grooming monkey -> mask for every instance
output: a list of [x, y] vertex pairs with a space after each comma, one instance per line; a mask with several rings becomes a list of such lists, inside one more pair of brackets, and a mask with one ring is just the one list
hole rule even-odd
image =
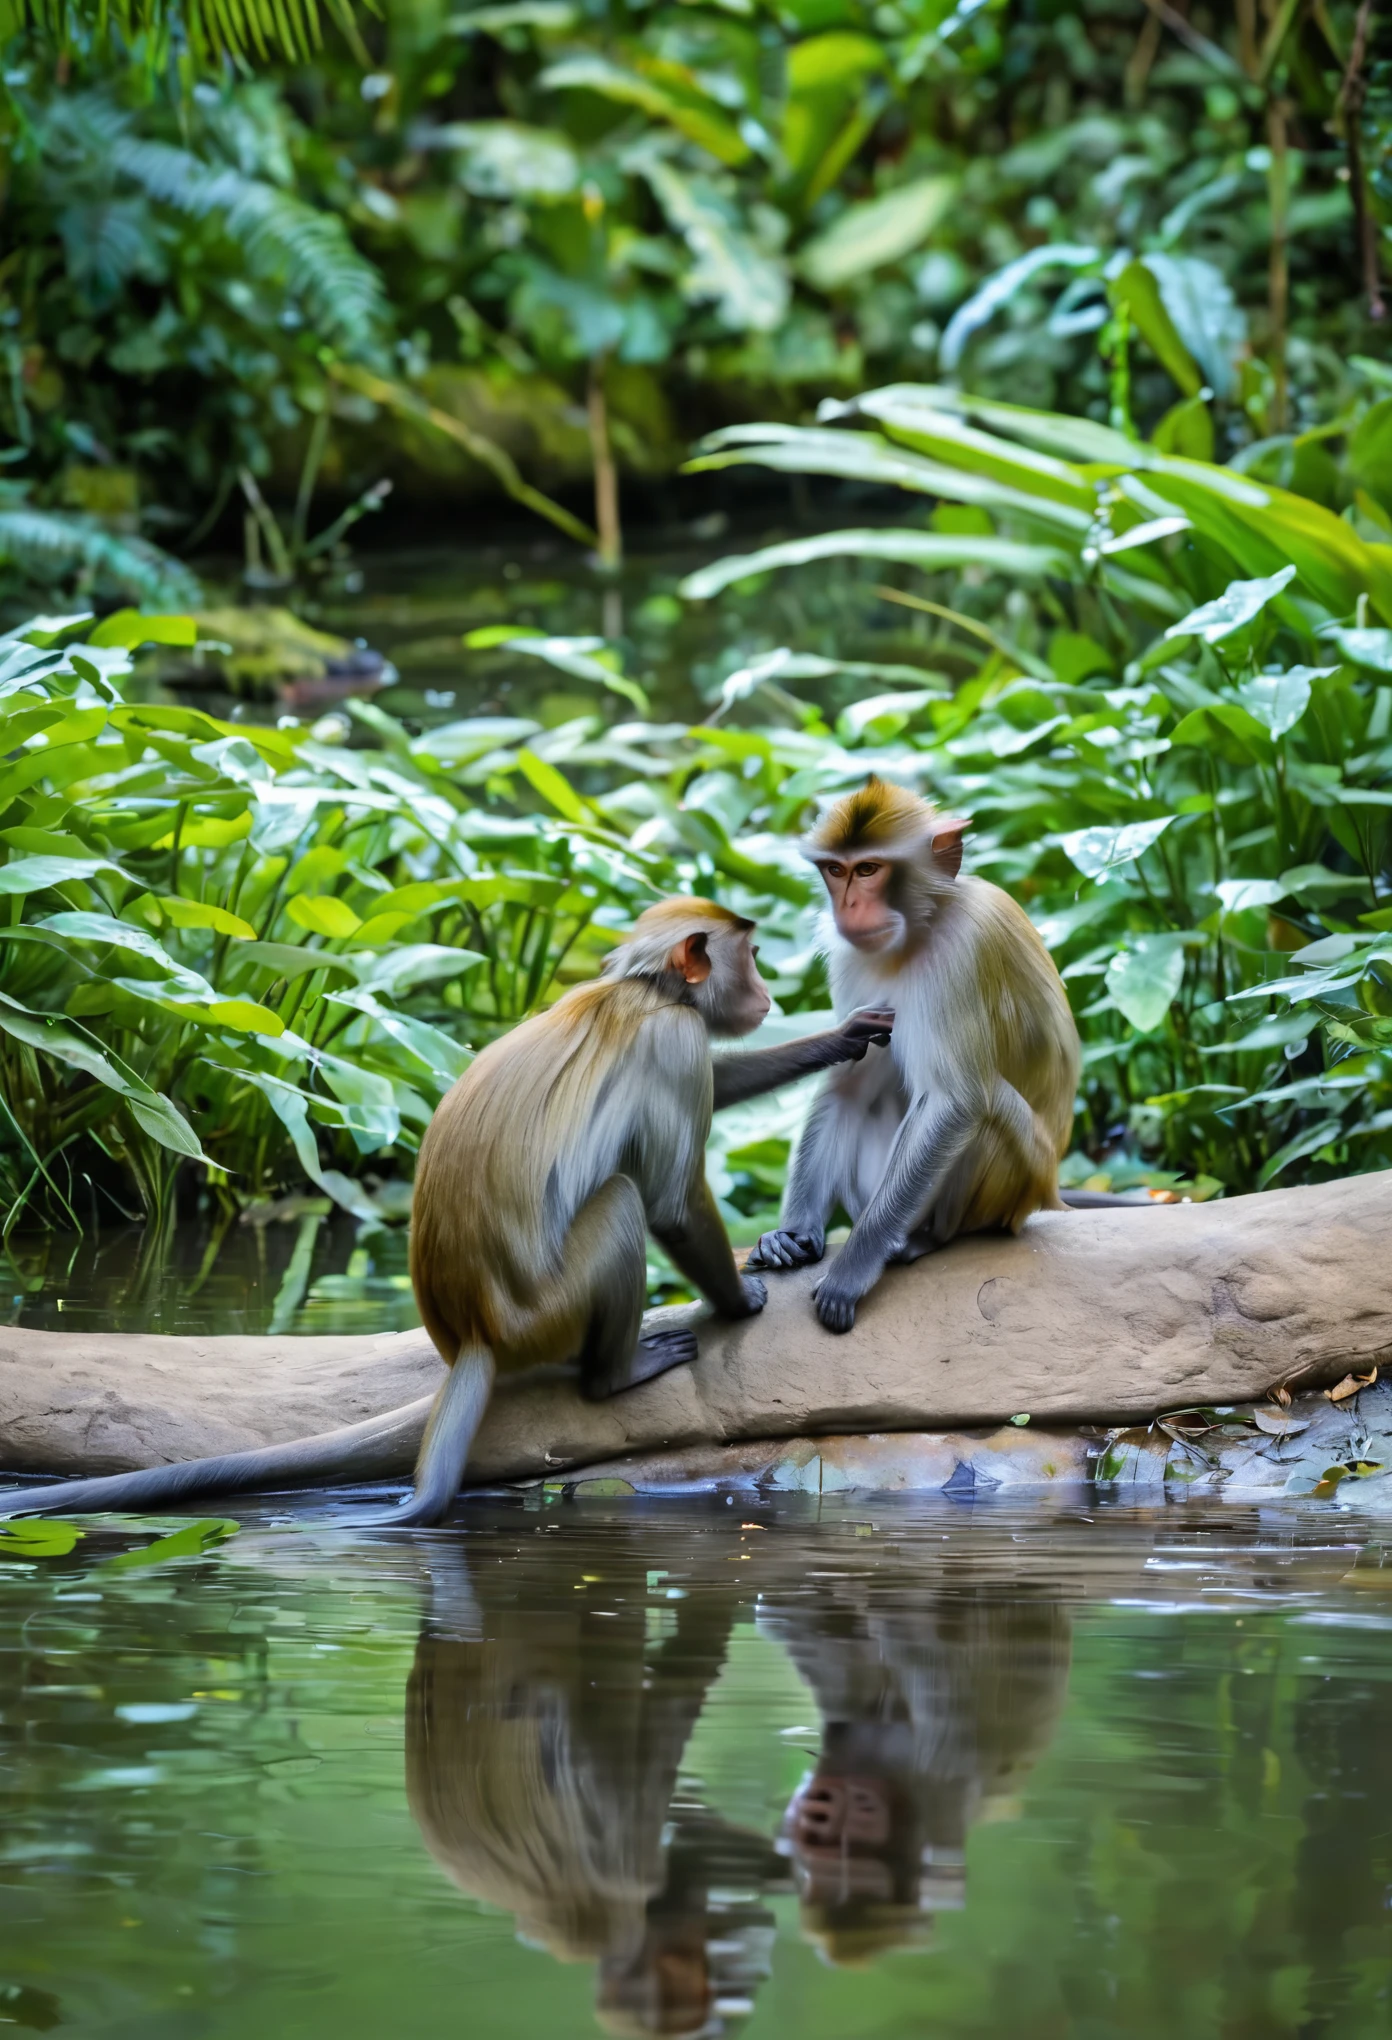
[[[765, 1285], [739, 1272], [702, 1164], [712, 1112], [887, 1042], [894, 1017], [882, 1011], [858, 1015], [821, 1034], [763, 1050], [711, 1057], [710, 1039], [748, 1034], [764, 1019], [772, 1002], [756, 967], [751, 922], [707, 901], [677, 898], [651, 906], [606, 961], [603, 974], [485, 1048], [440, 1104], [422, 1144], [413, 1203], [411, 1274], [421, 1318], [449, 1372], [431, 1405], [410, 1500], [374, 1521], [409, 1526], [439, 1522], [455, 1497], [497, 1373], [578, 1360], [583, 1393], [605, 1397], [696, 1358], [696, 1337], [687, 1329], [641, 1337], [648, 1229], [719, 1314], [737, 1320], [763, 1308]], [[9, 1513], [141, 1508], [215, 1494], [385, 1476], [419, 1404], [350, 1427], [279, 1446], [51, 1487], [25, 1495]]]
[[829, 1217], [839, 1203], [853, 1220], [850, 1237], [814, 1294], [817, 1316], [827, 1329], [844, 1333], [888, 1262], [913, 1260], [963, 1231], [1019, 1227], [1038, 1208], [1149, 1201], [1058, 1189], [1058, 1165], [1070, 1141], [1080, 1060], [1079, 1036], [1057, 971], [1027, 915], [1003, 890], [979, 878], [959, 876], [965, 821], [944, 817], [914, 792], [874, 779], [835, 804], [803, 845], [828, 890], [832, 990], [838, 1011], [872, 1000], [897, 1015], [891, 1049], [832, 1075], [820, 1094], [794, 1154], [780, 1230], [763, 1235], [745, 1266], [782, 1270], [821, 1259]]

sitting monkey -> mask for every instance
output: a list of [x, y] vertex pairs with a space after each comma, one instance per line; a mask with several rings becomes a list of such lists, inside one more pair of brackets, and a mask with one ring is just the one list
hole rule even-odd
[[803, 845], [819, 869], [829, 897], [828, 937], [833, 995], [838, 1011], [870, 1000], [896, 1013], [892, 1046], [828, 1078], [796, 1148], [779, 1231], [764, 1234], [745, 1266], [788, 1269], [822, 1258], [828, 1219], [839, 1204], [853, 1220], [850, 1237], [814, 1294], [817, 1316], [830, 1331], [845, 1332], [888, 1262], [915, 1259], [963, 1231], [1004, 1227], [1016, 1232], [1033, 1211], [1072, 1202], [1093, 1204], [1141, 1201], [1095, 1193], [1059, 1193], [1058, 1166], [1070, 1140], [1080, 1060], [1078, 1032], [1055, 966], [1027, 915], [1003, 890], [977, 877], [959, 877], [965, 821], [946, 818], [912, 791], [874, 779], [834, 804]]
[[[892, 1014], [860, 1014], [823, 1033], [767, 1049], [711, 1058], [710, 1038], [746, 1035], [765, 1019], [771, 1000], [756, 967], [751, 922], [714, 903], [676, 897], [649, 907], [606, 961], [603, 974], [485, 1048], [442, 1101], [422, 1143], [413, 1204], [411, 1270], [420, 1316], [449, 1372], [430, 1409], [410, 1500], [378, 1521], [410, 1526], [439, 1522], [455, 1497], [498, 1371], [578, 1360], [584, 1393], [605, 1397], [696, 1357], [695, 1335], [684, 1329], [641, 1338], [648, 1229], [719, 1314], [736, 1320], [763, 1308], [763, 1282], [739, 1272], [702, 1164], [712, 1111], [850, 1058], [890, 1038]], [[415, 1412], [409, 1409], [285, 1445], [51, 1487], [24, 1496], [9, 1514], [146, 1507], [236, 1491], [383, 1477], [392, 1467], [391, 1449]]]

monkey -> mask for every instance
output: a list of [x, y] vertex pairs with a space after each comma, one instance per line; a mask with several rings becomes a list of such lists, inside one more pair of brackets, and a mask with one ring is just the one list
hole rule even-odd
[[912, 1261], [966, 1231], [1003, 1227], [1017, 1232], [1034, 1210], [1134, 1200], [1093, 1192], [1059, 1193], [1058, 1165], [1070, 1141], [1080, 1061], [1078, 1032], [1058, 973], [1028, 916], [1003, 890], [979, 878], [960, 875], [965, 820], [944, 816], [914, 792], [873, 778], [832, 806], [802, 846], [826, 885], [833, 996], [839, 1011], [869, 998], [897, 1013], [891, 1045], [828, 1077], [796, 1146], [779, 1229], [764, 1234], [746, 1261], [746, 1269], [787, 1269], [822, 1259], [828, 1218], [839, 1203], [853, 1220], [849, 1239], [813, 1294], [817, 1317], [831, 1332], [844, 1333], [888, 1263]]
[[[406, 1797], [422, 1839], [437, 1864], [467, 1895], [514, 1914], [518, 1934], [563, 1961], [597, 1960], [596, 2009], [600, 2025], [610, 2033], [716, 2036], [723, 2028], [717, 2001], [748, 1991], [760, 1978], [760, 1947], [773, 1939], [775, 1916], [746, 1896], [788, 1879], [768, 1835], [731, 1825], [697, 1799], [680, 1775], [685, 1749], [723, 1667], [742, 1598], [727, 1562], [736, 1540], [716, 1530], [717, 1555], [703, 1554], [699, 1588], [666, 1609], [666, 1634], [654, 1635], [644, 1578], [656, 1560], [686, 1570], [692, 1559], [689, 1530], [669, 1533], [649, 1524], [608, 1526], [603, 1581], [579, 1577], [586, 1561], [510, 1530], [508, 1563], [470, 1562], [471, 1545], [451, 1541], [429, 1554], [434, 1606], [418, 1643], [405, 1697]], [[474, 1603], [463, 1625], [456, 1611]]]
[[[765, 1019], [772, 1001], [755, 963], [754, 923], [708, 901], [673, 897], [647, 908], [606, 960], [602, 974], [484, 1048], [440, 1103], [421, 1145], [414, 1199], [409, 1265], [420, 1318], [449, 1372], [429, 1411], [410, 1498], [374, 1522], [407, 1527], [438, 1523], [454, 1500], [497, 1374], [577, 1361], [582, 1393], [605, 1398], [696, 1358], [696, 1336], [688, 1328], [642, 1337], [648, 1229], [718, 1314], [733, 1320], [755, 1314], [767, 1300], [763, 1281], [739, 1271], [702, 1163], [712, 1111], [867, 1052], [890, 1039], [893, 1014], [872, 1010], [797, 1042], [711, 1058], [710, 1041], [748, 1034]], [[260, 1488], [382, 1477], [420, 1408], [415, 1405], [343, 1429], [279, 1446], [29, 1491], [11, 1505], [10, 1514], [138, 1508]]]
[[783, 1647], [814, 1696], [821, 1718], [820, 1749], [787, 1808], [781, 1832], [798, 1895], [803, 1934], [834, 1964], [861, 1964], [897, 1947], [926, 1944], [938, 1911], [960, 1909], [965, 1900], [966, 1840], [975, 1821], [1007, 1801], [1052, 1738], [1067, 1689], [1072, 1623], [1054, 1584], [1041, 1594], [968, 1574], [945, 1593], [894, 1563], [878, 1567], [868, 1591], [864, 1578], [830, 1580], [812, 1603], [795, 1583], [763, 1585], [756, 1620], [757, 1632]]

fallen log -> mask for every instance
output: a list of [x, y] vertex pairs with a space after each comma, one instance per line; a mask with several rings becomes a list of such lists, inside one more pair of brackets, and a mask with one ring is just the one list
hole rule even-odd
[[[1210, 1204], [1038, 1214], [1017, 1238], [973, 1236], [908, 1268], [891, 1269], [844, 1338], [823, 1332], [810, 1310], [816, 1269], [771, 1279], [768, 1310], [739, 1326], [718, 1323], [693, 1306], [675, 1314], [698, 1325], [700, 1361], [604, 1404], [586, 1404], [564, 1376], [509, 1383], [490, 1409], [468, 1472], [471, 1481], [537, 1477], [648, 1452], [761, 1439], [950, 1429], [997, 1424], [1023, 1412], [1048, 1423], [1134, 1424], [1178, 1406], [1246, 1401], [1279, 1383], [1316, 1387], [1392, 1354], [1392, 1293], [1387, 1244], [1392, 1228], [1392, 1171]], [[0, 1330], [0, 1469], [14, 1473], [95, 1474], [257, 1447], [403, 1410], [391, 1470], [407, 1474], [441, 1366], [424, 1333], [346, 1337], [177, 1337], [48, 1333], [19, 1327]]]

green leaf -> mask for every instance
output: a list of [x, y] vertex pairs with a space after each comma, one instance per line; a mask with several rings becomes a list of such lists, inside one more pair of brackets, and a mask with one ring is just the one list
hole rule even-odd
[[28, 1559], [64, 1556], [70, 1552], [85, 1533], [72, 1524], [61, 1519], [37, 1518], [21, 1519], [0, 1523], [0, 1556]]
[[332, 939], [345, 939], [355, 933], [362, 924], [359, 916], [344, 900], [329, 894], [312, 895], [301, 893], [291, 897], [286, 907], [287, 917], [299, 927]]
[[90, 633], [87, 642], [95, 647], [115, 647], [132, 649], [147, 643], [181, 647], [193, 646], [197, 640], [197, 626], [193, 617], [184, 615], [144, 615], [134, 609], [123, 609], [108, 616]]
[[1099, 269], [1103, 258], [1097, 246], [1053, 243], [1033, 248], [995, 273], [955, 312], [944, 333], [939, 348], [939, 360], [945, 374], [956, 373], [970, 338], [1035, 278], [1048, 270], [1061, 268], [1077, 272]]
[[456, 121], [428, 131], [421, 139], [431, 147], [457, 150], [463, 158], [463, 187], [473, 195], [493, 199], [558, 199], [576, 190], [581, 178], [580, 164], [571, 142], [561, 132], [507, 120]]
[[148, 1095], [132, 1091], [127, 1094], [127, 1107], [137, 1122], [150, 1137], [169, 1150], [203, 1162], [209, 1160], [192, 1128], [166, 1096], [153, 1092]]
[[259, 941], [239, 949], [229, 961], [238, 964], [251, 963], [273, 972], [277, 978], [292, 980], [307, 973], [321, 969], [350, 979], [355, 975], [351, 959], [319, 950], [287, 944]]
[[1147, 1033], [1158, 1027], [1180, 989], [1184, 973], [1184, 938], [1179, 935], [1158, 933], [1136, 937], [1132, 947], [1117, 954], [1106, 968], [1106, 986], [1119, 1010], [1137, 1031]]
[[[1152, 251], [1143, 258], [1144, 265], [1157, 282], [1162, 309], [1177, 340], [1202, 372], [1202, 378], [1220, 399], [1228, 397], [1233, 389], [1237, 362], [1247, 340], [1246, 321], [1222, 272], [1212, 263], [1200, 257]], [[1176, 376], [1182, 389], [1190, 386]], [[1169, 359], [1163, 364], [1173, 372]]]
[[817, 290], [832, 291], [873, 270], [897, 262], [920, 247], [944, 217], [956, 196], [957, 180], [947, 176], [930, 176], [910, 182], [880, 197], [848, 207], [829, 227], [804, 246], [797, 260], [800, 273]]
[[732, 331], [767, 332], [779, 326], [787, 314], [791, 289], [784, 264], [764, 252], [738, 226], [729, 201], [705, 181], [682, 175], [665, 156], [651, 149], [630, 150], [627, 162], [645, 176], [675, 232], [682, 236], [695, 261], [682, 279], [683, 294], [694, 303], [714, 301], [720, 321]]
[[1059, 839], [1061, 847], [1074, 865], [1089, 878], [1101, 879], [1135, 859], [1152, 846], [1177, 817], [1171, 815], [1145, 821], [1117, 826], [1096, 826], [1066, 834]]
[[1210, 750], [1230, 763], [1241, 764], [1254, 760], [1268, 762], [1275, 753], [1269, 730], [1244, 708], [1232, 703], [1214, 703], [1194, 710], [1182, 718], [1171, 734], [1171, 744], [1177, 747], [1195, 746]]
[[528, 748], [524, 747], [517, 753], [517, 764], [523, 775], [541, 798], [566, 820], [580, 824], [592, 824], [595, 818], [593, 812], [571, 787], [569, 783], [557, 769]]
[[1288, 896], [1289, 888], [1279, 880], [1253, 879], [1227, 879], [1219, 882], [1214, 888], [1225, 913], [1234, 913], [1273, 905]]
[[170, 1560], [201, 1556], [238, 1534], [241, 1527], [234, 1519], [201, 1519], [147, 1545], [121, 1553], [103, 1562], [98, 1571], [127, 1571], [158, 1565]]
[[1176, 329], [1163, 300], [1158, 281], [1145, 261], [1133, 259], [1110, 281], [1109, 290], [1113, 303], [1124, 308], [1137, 331], [1186, 397], [1196, 397], [1204, 381], [1199, 369]]
[[1165, 632], [1166, 640], [1197, 635], [1210, 644], [1218, 643], [1253, 621], [1273, 599], [1281, 593], [1296, 576], [1296, 566], [1286, 565], [1271, 575], [1258, 579], [1232, 581], [1222, 596], [1195, 609]]
[[176, 896], [157, 896], [157, 903], [164, 917], [174, 926], [181, 929], [207, 929], [230, 936], [240, 941], [256, 940], [256, 929], [245, 920], [221, 907]]
[[729, 556], [697, 570], [680, 583], [680, 593], [689, 600], [706, 600], [743, 579], [784, 567], [805, 565], [836, 557], [876, 559], [915, 566], [930, 572], [974, 565], [1016, 579], [1038, 579], [1063, 570], [1064, 557], [1053, 548], [978, 534], [951, 535], [903, 530], [850, 529], [770, 545], [750, 554]]
[[240, 999], [217, 999], [206, 1007], [208, 1020], [241, 1032], [277, 1037], [286, 1032], [283, 1020], [272, 1010], [248, 1000]]
[[102, 871], [125, 877], [120, 866], [105, 858], [40, 855], [33, 855], [10, 860], [0, 867], [0, 894], [25, 894], [41, 892], [72, 881], [86, 881]]
[[1285, 735], [1301, 721], [1309, 704], [1314, 681], [1332, 676], [1338, 667], [1315, 668], [1296, 666], [1285, 671], [1260, 674], [1240, 684], [1238, 693], [1243, 706], [1276, 738]]
[[544, 90], [587, 90], [618, 102], [633, 105], [668, 123], [726, 165], [737, 166], [747, 159], [751, 150], [736, 128], [702, 94], [678, 95], [600, 55], [584, 54], [562, 59], [543, 70], [537, 82]]
[[1380, 628], [1346, 628], [1334, 630], [1333, 637], [1343, 655], [1354, 663], [1382, 673], [1392, 674], [1392, 629]]

